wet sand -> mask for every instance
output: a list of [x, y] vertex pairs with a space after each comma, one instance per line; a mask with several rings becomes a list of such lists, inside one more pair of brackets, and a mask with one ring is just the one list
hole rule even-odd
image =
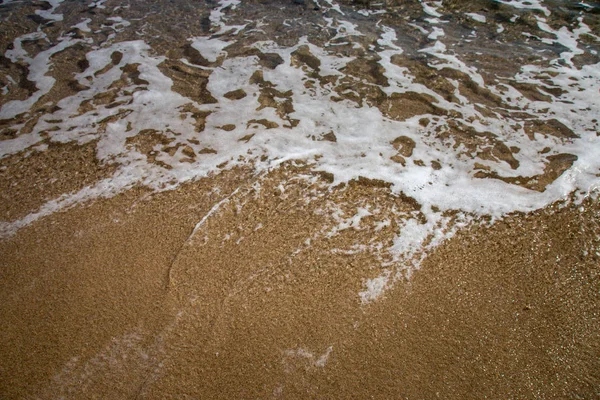
[[[0, 314], [4, 324], [0, 352], [2, 360], [0, 393], [6, 398], [354, 398], [460, 399], [473, 398], [596, 398], [600, 381], [599, 299], [598, 252], [600, 248], [599, 205], [589, 198], [582, 207], [557, 205], [526, 215], [512, 215], [490, 226], [476, 223], [431, 252], [410, 279], [400, 279], [374, 303], [363, 305], [358, 295], [366, 278], [378, 276], [380, 260], [374, 250], [349, 255], [335, 251], [377, 235], [384, 243], [393, 231], [374, 233], [375, 220], [365, 220], [360, 227], [304, 245], [307, 238], [330, 226], [328, 219], [314, 211], [331, 199], [338, 204], [357, 204], [366, 199], [410, 208], [409, 200], [393, 197], [386, 188], [361, 183], [330, 190], [322, 179], [311, 183], [296, 177], [306, 171], [291, 166], [259, 177], [238, 169], [157, 195], [138, 189], [46, 217], [1, 242], [2, 264]], [[220, 201], [221, 205], [192, 236], [195, 225]], [[310, 192], [316, 200], [305, 204]], [[251, 188], [260, 179], [260, 190]], [[283, 183], [285, 194], [277, 189]]]
[[[368, 2], [215, 1], [75, 2], [16, 2], [1, 0], [0, 113], [0, 399], [589, 399], [600, 398], [600, 213], [597, 188], [600, 171], [593, 149], [598, 145], [598, 7], [555, 0], [543, 2], [387, 2], [388, 7], [358, 10]], [[597, 190], [580, 202], [556, 199]], [[539, 209], [528, 214], [509, 211]], [[487, 215], [503, 216], [492, 223]]]

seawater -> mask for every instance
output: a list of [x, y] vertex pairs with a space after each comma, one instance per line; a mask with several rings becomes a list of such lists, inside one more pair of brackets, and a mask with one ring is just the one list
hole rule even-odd
[[[584, 197], [596, 193], [600, 179], [600, 110], [599, 7], [597, 2], [544, 1], [407, 1], [364, 4], [318, 0], [298, 4], [292, 1], [153, 1], [130, 3], [108, 0], [68, 2], [57, 0], [36, 3], [5, 0], [0, 6], [4, 38], [0, 126], [9, 139], [0, 141], [0, 156], [46, 150], [47, 141], [85, 143], [97, 139], [97, 158], [118, 166], [113, 177], [55, 199], [23, 219], [3, 223], [2, 231], [7, 235], [47, 214], [95, 198], [112, 196], [139, 184], [158, 190], [170, 190], [185, 182], [240, 165], [251, 165], [260, 172], [288, 162], [301, 162], [332, 175], [332, 186], [360, 177], [391, 182], [393, 193], [402, 193], [417, 200], [432, 221], [438, 221], [442, 212], [453, 209], [470, 215], [499, 217], [514, 211], [532, 211], [560, 199]], [[57, 90], [61, 83], [71, 90]]]

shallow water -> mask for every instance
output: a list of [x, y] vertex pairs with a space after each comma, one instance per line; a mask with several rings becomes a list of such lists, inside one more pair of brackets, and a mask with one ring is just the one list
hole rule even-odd
[[98, 162], [112, 167], [112, 176], [50, 200], [24, 218], [2, 223], [3, 234], [10, 234], [42, 216], [89, 199], [112, 196], [139, 184], [161, 191], [221, 170], [250, 163], [259, 171], [293, 160], [310, 164], [336, 184], [362, 177], [390, 182], [393, 191], [415, 198], [430, 221], [439, 221], [442, 212], [451, 210], [497, 217], [513, 211], [531, 211], [568, 196], [585, 197], [596, 190], [600, 181], [599, 132], [600, 103], [599, 12], [598, 3], [558, 1], [389, 2], [366, 9], [350, 2], [237, 1], [66, 2], [56, 0], [45, 2], [4, 1], [0, 8], [3, 42], [0, 157], [23, 157], [46, 150], [51, 143], [94, 143]]

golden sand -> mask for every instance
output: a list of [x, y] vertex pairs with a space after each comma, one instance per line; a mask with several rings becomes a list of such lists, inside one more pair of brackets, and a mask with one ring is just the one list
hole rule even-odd
[[[314, 171], [297, 161], [258, 174], [249, 161], [246, 167], [226, 170], [228, 161], [216, 166], [219, 173], [160, 193], [138, 186], [110, 198], [97, 198], [37, 219], [0, 241], [0, 399], [496, 399], [600, 399], [600, 204], [592, 196], [579, 203], [557, 203], [528, 214], [511, 214], [495, 222], [476, 219], [440, 245], [408, 258], [398, 258], [388, 251], [407, 219], [426, 220], [419, 204], [408, 196], [392, 194], [388, 183], [363, 178], [332, 188], [333, 175]], [[219, 108], [197, 108], [219, 102], [207, 88], [211, 71], [222, 68], [225, 54], [212, 63], [191, 45], [190, 39], [216, 32], [210, 18], [218, 2], [144, 1], [126, 5], [112, 0], [107, 7], [67, 1], [60, 5], [64, 21], [48, 22], [35, 12], [53, 7], [46, 2], [3, 3], [1, 54], [14, 49], [15, 39], [38, 30], [47, 36], [19, 41], [28, 56], [37, 55], [67, 38], [87, 40], [53, 53], [47, 74], [57, 81], [28, 111], [0, 121], [0, 143], [39, 134], [34, 143], [0, 158], [0, 221], [12, 223], [36, 212], [46, 203], [116, 177], [118, 151], [102, 159], [98, 145], [110, 123], [121, 122], [143, 108], [130, 106], [134, 92], [148, 90], [149, 82], [140, 76], [139, 62], [119, 66], [124, 53], [114, 50], [105, 66], [91, 72], [88, 52], [114, 43], [143, 39], [160, 62], [157, 69], [172, 81], [172, 90], [191, 100], [177, 109], [176, 118], [193, 120], [188, 133], [173, 132], [167, 124], [127, 135], [121, 151], [135, 150], [148, 161], [131, 168], [173, 168], [164, 162], [181, 150], [181, 162], [193, 169], [203, 167], [202, 158], [218, 151], [200, 142], [208, 117]], [[311, 1], [281, 3], [281, 9], [261, 1], [244, 1], [247, 10], [224, 10], [228, 24], [248, 24], [244, 35], [228, 39], [227, 58], [253, 56], [264, 71], [272, 71], [284, 61], [278, 53], [264, 52], [254, 44], [275, 38], [282, 49], [298, 43], [300, 33], [311, 38], [311, 46], [300, 46], [291, 53], [290, 65], [303, 73], [305, 90], [331, 89], [331, 101], [375, 108], [384, 117], [397, 122], [424, 115], [417, 123], [434, 143], [454, 149], [457, 157], [475, 157], [469, 177], [499, 180], [541, 193], [576, 162], [576, 155], [534, 147], [525, 157], [536, 155], [540, 169], [535, 176], [503, 176], [490, 167], [490, 162], [517, 170], [522, 149], [491, 133], [475, 130], [459, 112], [443, 109], [431, 94], [413, 91], [387, 93], [388, 80], [378, 52], [380, 32], [359, 17], [366, 34], [335, 41], [344, 28], [325, 28], [321, 13]], [[532, 102], [558, 102], [565, 92], [554, 84], [552, 70], [536, 84], [523, 82], [515, 76], [525, 64], [553, 65], [552, 51], [542, 46], [551, 35], [538, 29], [540, 13], [524, 11], [516, 24], [508, 24], [515, 10], [498, 2], [446, 0], [444, 10], [453, 12], [454, 32], [448, 28], [447, 44], [489, 84], [500, 78]], [[511, 105], [466, 73], [450, 67], [434, 68], [422, 50], [434, 43], [420, 31], [403, 25], [424, 20], [423, 2], [389, 1], [393, 7], [376, 24], [402, 27], [402, 52], [389, 57], [390, 64], [411, 71], [406, 77], [458, 107], [467, 99], [482, 117], [514, 118], [532, 143], [553, 139], [557, 146], [575, 140], [579, 135], [554, 117]], [[231, 143], [249, 143], [261, 131], [298, 127], [291, 90], [277, 86], [258, 68], [244, 85], [222, 95], [233, 103], [255, 94], [258, 110], [271, 107], [279, 123], [257, 114], [241, 122], [224, 120], [210, 126], [210, 133], [229, 133], [245, 128]], [[29, 62], [1, 57], [2, 105], [28, 98], [37, 92]], [[426, 167], [414, 150], [422, 145], [400, 131], [387, 145], [395, 150], [390, 159], [401, 166]], [[311, 49], [334, 47], [340, 56], [356, 57], [333, 76], [321, 71], [321, 61]], [[75, 105], [68, 119], [53, 119], [59, 102], [85, 90], [84, 82], [97, 90]], [[65, 121], [84, 115], [89, 126], [62, 144], [53, 133], [69, 132]], [[571, 60], [577, 67], [596, 63], [595, 36], [581, 34], [590, 46]], [[360, 298], [368, 280], [387, 274], [389, 281], [380, 297]], [[571, 8], [557, 7], [548, 22], [557, 27], [575, 26]], [[501, 36], [495, 24], [479, 25], [465, 13], [489, 11], [507, 30]], [[342, 132], [326, 129], [312, 133], [309, 140], [342, 144]], [[522, 43], [527, 32], [533, 48], [504, 51], [503, 43]], [[487, 39], [462, 48], [467, 29]], [[95, 79], [111, 70], [117, 78], [104, 88]], [[261, 154], [244, 151], [229, 160], [261, 159]], [[597, 33], [600, 22], [589, 12], [584, 21]], [[597, 119], [585, 129], [585, 134], [599, 136]], [[118, 16], [131, 23], [129, 29], [118, 29]], [[74, 27], [88, 17], [90, 32]], [[445, 215], [453, 225], [460, 218], [459, 211]], [[352, 223], [359, 208], [372, 211]], [[439, 161], [429, 160], [427, 168], [443, 169]], [[432, 119], [443, 116], [449, 123], [436, 125]], [[332, 9], [330, 21], [341, 17]], [[291, 15], [305, 20], [297, 26]]]
[[[431, 252], [410, 279], [400, 279], [375, 302], [362, 304], [358, 295], [366, 279], [378, 276], [382, 255], [373, 250], [350, 254], [335, 250], [374, 240], [389, 245], [396, 226], [375, 230], [377, 216], [367, 217], [358, 228], [347, 229], [331, 237], [321, 234], [332, 227], [328, 217], [319, 213], [330, 201], [343, 207], [376, 202], [383, 211], [395, 207], [411, 213], [416, 205], [366, 181], [329, 190], [324, 179], [299, 179], [307, 170], [289, 166], [258, 177], [245, 170], [234, 170], [160, 194], [135, 189], [109, 200], [100, 200], [43, 218], [0, 243], [1, 265], [0, 317], [4, 323], [0, 348], [0, 391], [4, 398], [225, 398], [407, 398], [411, 399], [522, 398], [595, 398], [600, 380], [598, 250], [600, 243], [597, 201], [586, 200], [582, 207], [558, 204], [531, 214], [513, 215], [490, 226], [476, 223]], [[195, 226], [213, 208], [213, 212], [192, 235]]]

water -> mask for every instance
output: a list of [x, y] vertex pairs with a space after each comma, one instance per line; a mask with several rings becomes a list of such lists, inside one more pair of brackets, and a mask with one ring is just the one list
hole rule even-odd
[[4, 37], [1, 82], [0, 157], [46, 150], [49, 142], [96, 142], [96, 156], [104, 163], [116, 165], [114, 176], [52, 200], [21, 220], [3, 222], [3, 233], [9, 234], [45, 215], [89, 199], [112, 196], [139, 184], [158, 190], [170, 190], [184, 182], [247, 163], [262, 171], [294, 159], [332, 175], [332, 185], [363, 177], [391, 182], [393, 191], [415, 198], [431, 221], [438, 221], [443, 211], [456, 210], [472, 215], [499, 217], [514, 211], [530, 211], [570, 196], [581, 198], [595, 192], [600, 181], [599, 132], [600, 103], [599, 6], [593, 2], [547, 1], [402, 1], [368, 9], [347, 2], [317, 1], [299, 5], [291, 1], [263, 2], [228, 0], [217, 1], [65, 2], [58, 0], [36, 3], [5, 0], [0, 8]]

